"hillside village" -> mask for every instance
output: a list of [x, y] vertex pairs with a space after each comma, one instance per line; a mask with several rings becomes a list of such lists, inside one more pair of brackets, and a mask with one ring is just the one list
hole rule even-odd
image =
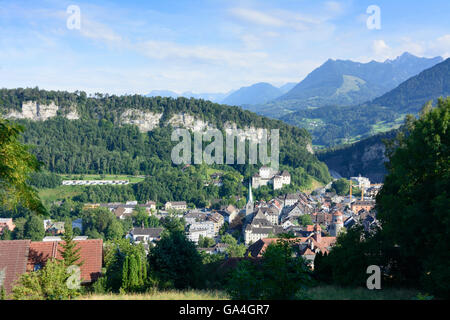
[[[221, 254], [231, 258], [230, 244], [223, 241], [225, 235], [231, 235], [239, 245], [243, 253], [242, 257], [260, 258], [269, 244], [276, 241], [281, 234], [289, 234], [298, 250], [300, 256], [304, 257], [312, 271], [317, 252], [325, 254], [331, 251], [339, 234], [356, 224], [362, 224], [367, 231], [377, 224], [374, 196], [382, 185], [371, 185], [367, 178], [355, 177], [353, 179], [366, 193], [367, 197], [339, 196], [324, 187], [314, 191], [314, 195], [301, 192], [281, 195], [268, 201], [254, 200], [251, 183], [244, 208], [237, 208], [233, 205], [223, 206], [217, 209], [207, 208], [189, 208], [186, 201], [169, 201], [160, 206], [151, 199], [142, 204], [132, 200], [124, 203], [88, 203], [83, 205], [83, 210], [102, 209], [112, 213], [117, 220], [123, 221], [130, 220], [132, 226], [124, 236], [134, 245], [142, 244], [147, 252], [157, 245], [164, 230], [164, 226], [152, 227], [136, 224], [137, 211], [161, 222], [168, 217], [176, 217], [183, 221], [187, 238], [196, 245], [198, 251], [211, 255]], [[67, 227], [63, 221], [53, 221], [48, 219], [43, 221], [46, 236], [39, 241], [19, 240], [0, 241], [0, 271], [5, 270], [1, 283], [9, 293], [13, 284], [20, 274], [42, 268], [48, 259], [59, 257], [61, 241]], [[81, 249], [81, 259], [86, 262], [81, 266], [81, 273], [86, 284], [91, 283], [101, 276], [103, 249], [102, 239], [91, 239], [83, 234], [86, 227], [83, 219], [79, 218], [71, 222], [71, 228], [76, 236], [74, 240]], [[0, 235], [13, 232], [16, 228], [14, 218], [0, 218]], [[253, 176], [252, 181], [263, 179], [269, 180], [279, 177], [290, 177], [289, 173], [284, 172], [279, 175], [268, 173], [267, 167], [262, 167], [259, 175]], [[256, 188], [265, 182], [258, 182]]]

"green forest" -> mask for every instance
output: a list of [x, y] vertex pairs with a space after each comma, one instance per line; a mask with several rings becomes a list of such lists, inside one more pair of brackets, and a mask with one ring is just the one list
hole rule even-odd
[[[280, 168], [290, 171], [293, 176], [293, 183], [284, 191], [310, 187], [314, 181], [325, 183], [331, 180], [327, 167], [308, 151], [307, 147], [312, 141], [306, 130], [287, 125], [281, 121], [268, 119], [238, 108], [215, 104], [208, 101], [182, 98], [149, 98], [137, 95], [133, 96], [104, 96], [100, 94], [90, 98], [83, 92], [70, 93], [35, 89], [0, 90], [0, 101], [3, 113], [13, 109], [20, 110], [22, 102], [31, 100], [46, 104], [54, 102], [60, 107], [61, 115], [44, 121], [16, 120], [24, 129], [21, 136], [23, 141], [41, 164], [41, 169], [47, 172], [32, 176], [32, 184], [39, 188], [53, 188], [61, 181], [48, 173], [73, 174], [146, 175], [146, 180], [132, 185], [120, 186], [92, 186], [83, 188], [83, 192], [72, 199], [81, 202], [103, 202], [122, 201], [134, 199], [145, 202], [150, 199], [157, 199], [162, 202], [172, 200], [185, 200], [196, 206], [203, 206], [213, 199], [230, 199], [245, 195], [248, 178], [258, 170], [259, 165], [212, 165], [217, 169], [226, 171], [223, 187], [213, 185], [205, 186], [205, 181], [209, 178], [206, 172], [207, 167], [199, 166], [192, 166], [185, 170], [184, 165], [174, 166], [171, 159], [171, 150], [178, 143], [171, 141], [172, 126], [165, 121], [173, 114], [180, 112], [189, 113], [222, 129], [225, 122], [232, 121], [240, 128], [252, 126], [280, 130]], [[120, 116], [123, 111], [130, 108], [163, 112], [162, 122], [160, 126], [149, 132], [140, 132], [137, 126], [126, 124], [120, 124]], [[69, 120], [63, 117], [64, 111], [75, 107], [80, 116], [79, 120]], [[239, 180], [240, 175], [244, 177], [244, 181]]]

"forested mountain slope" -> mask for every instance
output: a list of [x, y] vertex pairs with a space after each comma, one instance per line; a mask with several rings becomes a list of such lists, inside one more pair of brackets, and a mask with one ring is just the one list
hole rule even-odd
[[[98, 95], [89, 98], [84, 92], [69, 93], [42, 90], [36, 89], [0, 89], [0, 111], [3, 116], [11, 119], [20, 118], [26, 129], [23, 136], [26, 143], [34, 146], [32, 150], [48, 170], [60, 173], [149, 174], [154, 174], [160, 168], [172, 165], [170, 154], [173, 146], [177, 144], [170, 139], [173, 128], [182, 127], [195, 131], [211, 128], [225, 129], [237, 127], [256, 133], [262, 128], [280, 130], [280, 164], [295, 168], [302, 168], [304, 175], [326, 183], [330, 178], [326, 166], [318, 161], [311, 148], [311, 138], [306, 130], [290, 126], [281, 121], [269, 119], [239, 108], [216, 104], [208, 101], [182, 98], [151, 98], [138, 95], [130, 96]], [[244, 174], [249, 166], [237, 165], [233, 168]]]

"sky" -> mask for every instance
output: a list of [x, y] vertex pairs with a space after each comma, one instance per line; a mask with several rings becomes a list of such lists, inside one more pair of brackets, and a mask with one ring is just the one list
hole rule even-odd
[[[146, 94], [153, 90], [171, 90], [177, 92], [214, 93], [225, 92], [259, 82], [268, 82], [277, 86], [290, 82], [299, 82], [309, 73], [329, 59], [339, 59], [363, 62], [392, 59], [406, 51], [424, 57], [450, 57], [450, 0], [418, 0], [349, 0], [335, 1], [301, 0], [238, 0], [90, 1], [0, 1], [0, 88], [35, 87], [51, 90], [85, 91], [89, 93], [132, 94]], [[375, 6], [379, 9], [379, 19], [375, 11], [369, 9]]]

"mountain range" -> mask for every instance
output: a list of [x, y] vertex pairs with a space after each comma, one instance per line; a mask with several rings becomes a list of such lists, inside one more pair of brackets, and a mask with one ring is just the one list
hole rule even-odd
[[351, 143], [380, 132], [386, 131], [397, 128], [401, 125], [406, 114], [411, 113], [416, 114], [426, 102], [432, 100], [436, 102], [437, 98], [450, 96], [450, 57], [444, 61], [424, 71], [402, 83], [396, 88], [378, 98], [363, 104], [354, 106], [334, 106], [303, 110], [287, 114], [281, 118], [285, 122], [306, 128], [312, 133], [314, 145], [329, 146]]
[[226, 93], [202, 93], [184, 92], [180, 94], [169, 90], [153, 90], [145, 96], [150, 97], [157, 97], [157, 96], [174, 98], [181, 97], [200, 99], [208, 100], [214, 102], [230, 105], [241, 106], [259, 104], [265, 103], [274, 99], [288, 92], [298, 84], [294, 82], [289, 82], [279, 87], [276, 87], [268, 83], [261, 82], [248, 86], [242, 87], [236, 90], [232, 90]]
[[294, 106], [298, 109], [310, 107], [319, 107], [331, 105], [335, 106], [359, 104], [373, 99], [391, 90], [404, 81], [424, 70], [429, 68], [442, 61], [442, 57], [430, 58], [432, 59], [416, 57], [408, 53], [405, 53], [393, 60], [388, 60], [381, 62], [372, 61], [367, 63], [362, 63], [345, 60], [329, 60], [309, 74], [305, 79], [298, 84], [291, 90], [277, 99], [279, 101], [291, 101]]

